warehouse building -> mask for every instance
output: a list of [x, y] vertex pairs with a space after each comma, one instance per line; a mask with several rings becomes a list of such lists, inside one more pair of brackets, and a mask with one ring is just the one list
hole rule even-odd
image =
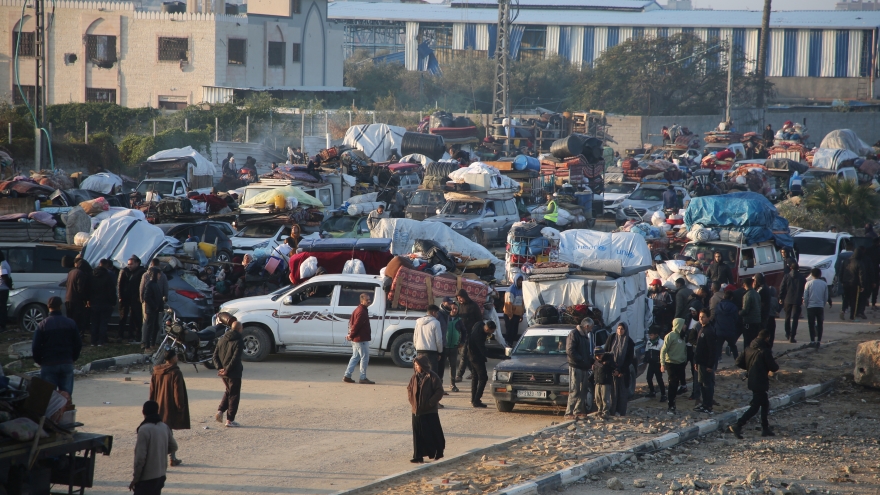
[[[605, 50], [634, 37], [647, 36], [668, 36], [683, 32], [693, 33], [704, 41], [731, 40], [747, 59], [745, 70], [752, 71], [757, 58], [762, 13], [750, 11], [667, 10], [651, 0], [519, 0], [519, 10], [511, 30], [510, 55], [517, 60], [561, 56], [580, 68], [592, 66]], [[780, 100], [825, 99], [875, 99], [880, 92], [876, 79], [878, 31], [880, 27], [880, 12], [852, 11], [785, 11], [772, 13], [767, 74], [775, 85]], [[443, 63], [460, 56], [490, 56], [494, 53], [497, 28], [497, 3], [490, 0], [453, 0], [447, 4], [385, 3], [342, 1], [330, 2], [328, 13], [330, 20], [345, 25], [344, 49], [346, 58], [359, 50], [388, 61], [404, 63], [409, 70], [442, 70]]]

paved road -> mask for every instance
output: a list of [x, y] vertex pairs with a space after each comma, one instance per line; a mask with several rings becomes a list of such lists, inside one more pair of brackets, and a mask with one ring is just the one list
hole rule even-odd
[[[411, 372], [393, 366], [388, 359], [373, 359], [369, 373], [376, 385], [345, 384], [340, 381], [347, 358], [278, 355], [263, 363], [247, 363], [239, 420], [245, 427], [227, 430], [211, 418], [222, 393], [222, 384], [212, 371], [183, 367], [189, 392], [193, 430], [177, 432], [183, 466], [170, 469], [166, 492], [183, 495], [224, 492], [274, 494], [303, 493], [329, 493], [410, 469], [411, 447], [410, 417], [405, 388]], [[114, 451], [110, 457], [98, 457], [95, 486], [89, 493], [127, 494], [136, 429], [141, 420], [140, 408], [148, 393], [148, 373], [142, 370], [127, 383], [121, 373], [104, 374], [77, 380], [74, 396], [83, 430], [114, 434]], [[484, 398], [490, 407], [479, 411], [470, 407], [468, 388], [462, 387], [462, 392], [445, 397], [441, 417], [447, 440], [448, 456], [543, 428], [560, 419], [562, 412], [546, 408], [517, 406], [512, 414], [497, 413], [488, 392]], [[843, 333], [852, 334], [874, 329], [874, 324], [841, 322], [833, 310], [824, 341], [832, 341]], [[799, 345], [809, 340], [805, 321], [801, 322]], [[795, 346], [777, 341], [776, 352]], [[732, 360], [725, 357], [721, 365], [732, 366]], [[783, 336], [782, 322], [778, 321], [778, 336]]]

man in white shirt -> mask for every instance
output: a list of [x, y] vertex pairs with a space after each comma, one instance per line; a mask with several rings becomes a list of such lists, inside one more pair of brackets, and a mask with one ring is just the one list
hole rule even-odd
[[428, 358], [431, 365], [431, 369], [439, 373], [439, 355], [444, 350], [443, 336], [441, 326], [437, 316], [439, 309], [436, 305], [429, 305], [427, 309], [427, 315], [417, 320], [414, 331], [413, 342], [418, 356], [424, 356]]

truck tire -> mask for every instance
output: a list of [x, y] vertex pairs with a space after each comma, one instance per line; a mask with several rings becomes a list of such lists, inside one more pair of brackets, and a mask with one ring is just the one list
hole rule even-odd
[[500, 412], [506, 413], [510, 412], [514, 409], [515, 403], [510, 401], [502, 401], [496, 400], [496, 409]]
[[393, 341], [390, 348], [391, 358], [395, 365], [404, 368], [411, 368], [414, 360], [416, 356], [416, 352], [413, 341], [413, 332], [406, 332], [396, 337]]
[[264, 329], [254, 326], [244, 326], [242, 333], [242, 358], [244, 361], [257, 362], [265, 360], [271, 349], [271, 340]]

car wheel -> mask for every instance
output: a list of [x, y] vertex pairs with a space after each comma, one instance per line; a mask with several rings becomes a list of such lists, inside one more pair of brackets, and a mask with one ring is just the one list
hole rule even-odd
[[242, 332], [242, 356], [243, 360], [253, 362], [263, 361], [269, 354], [271, 345], [271, 341], [269, 337], [263, 329], [255, 326], [245, 326]]
[[503, 412], [505, 413], [510, 412], [514, 409], [515, 403], [510, 401], [504, 401], [496, 400], [496, 408], [499, 412]]
[[392, 343], [390, 351], [392, 360], [395, 365], [404, 368], [410, 368], [416, 356], [416, 350], [413, 341], [413, 333], [404, 333], [404, 334], [397, 336]]
[[232, 254], [229, 252], [225, 250], [221, 251], [219, 251], [217, 255], [217, 261], [224, 262], [231, 262], [232, 260]]
[[40, 323], [47, 317], [48, 313], [47, 307], [40, 304], [30, 304], [21, 311], [19, 318], [19, 327], [24, 330], [30, 332], [35, 332]]

